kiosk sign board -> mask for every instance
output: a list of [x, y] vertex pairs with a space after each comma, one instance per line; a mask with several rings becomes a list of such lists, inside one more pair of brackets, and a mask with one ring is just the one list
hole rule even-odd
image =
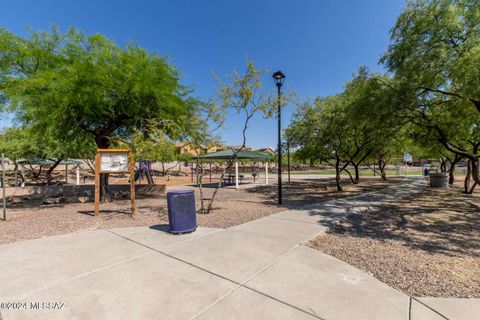
[[100, 170], [105, 173], [110, 172], [114, 173], [119, 172], [129, 172], [129, 152], [109, 152], [107, 153], [100, 153]]
[[135, 194], [134, 163], [131, 157], [130, 149], [98, 149], [95, 159], [95, 200], [94, 207], [95, 215], [98, 216], [100, 212], [100, 185], [101, 183], [100, 178], [101, 174], [110, 173], [128, 173], [130, 182], [131, 212], [133, 216], [136, 210], [135, 205]]

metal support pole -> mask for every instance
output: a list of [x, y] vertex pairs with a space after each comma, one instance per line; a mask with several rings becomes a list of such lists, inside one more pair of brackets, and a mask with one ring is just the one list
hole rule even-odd
[[2, 152], [1, 159], [2, 177], [2, 186], [3, 204], [3, 220], [6, 221], [6, 209], [7, 205], [6, 198], [6, 191], [5, 180], [6, 182], [5, 173], [5, 168], [4, 155]]
[[290, 175], [290, 145], [288, 139], [287, 142], [287, 160], [288, 176], [288, 182], [290, 183], [291, 180]]
[[65, 183], [68, 184], [68, 165], [65, 165]]
[[76, 184], [77, 186], [80, 185], [80, 168], [79, 164], [76, 168]]
[[238, 161], [236, 161], [235, 164], [235, 181], [236, 189], [240, 188], [239, 187], [239, 183], [238, 180], [239, 176]]
[[212, 181], [212, 162], [210, 162], [209, 167], [210, 177], [209, 181], [210, 180], [209, 182], [211, 183]]
[[269, 184], [268, 169], [268, 162], [265, 162], [265, 184], [267, 185]]
[[194, 180], [193, 175], [194, 171], [193, 170], [193, 161], [191, 164], [191, 181], [193, 184]]
[[281, 133], [281, 86], [277, 84], [277, 88], [278, 100], [277, 99], [278, 109], [277, 115], [278, 121], [278, 145], [277, 147], [278, 155], [278, 204], [282, 204], [282, 154]]

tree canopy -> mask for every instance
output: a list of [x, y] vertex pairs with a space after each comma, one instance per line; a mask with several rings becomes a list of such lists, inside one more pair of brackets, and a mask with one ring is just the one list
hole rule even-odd
[[196, 107], [196, 101], [189, 96], [189, 90], [180, 84], [179, 73], [173, 66], [169, 65], [165, 57], [160, 57], [134, 44], [121, 47], [101, 35], [86, 36], [73, 28], [62, 34], [55, 27], [49, 32], [31, 32], [30, 37], [22, 38], [4, 29], [0, 29], [0, 91], [3, 102], [2, 107], [15, 112], [17, 121], [22, 125], [34, 128], [35, 132], [62, 142], [66, 145], [76, 145], [87, 139], [93, 139], [97, 147], [106, 148], [115, 143], [117, 139], [129, 139], [135, 129], [146, 130], [148, 121], [152, 119], [163, 119], [176, 120], [191, 113]]

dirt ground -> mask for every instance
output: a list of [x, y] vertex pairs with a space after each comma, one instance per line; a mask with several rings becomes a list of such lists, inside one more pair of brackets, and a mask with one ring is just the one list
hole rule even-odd
[[320, 236], [308, 243], [309, 246], [336, 257], [369, 273], [384, 282], [412, 296], [480, 298], [480, 195], [478, 191], [473, 195], [463, 194], [460, 182], [448, 190], [434, 189], [427, 189], [420, 193], [403, 200], [394, 202], [387, 202], [384, 206], [360, 213], [351, 214], [329, 231], [326, 235]]
[[[117, 200], [111, 203], [101, 204], [101, 213], [99, 217], [93, 216], [93, 202], [78, 203], [76, 199], [67, 199], [67, 203], [52, 205], [41, 205], [41, 199], [27, 200], [17, 199], [18, 203], [10, 204], [6, 221], [0, 221], [0, 244], [13, 242], [87, 230], [132, 226], [148, 226], [168, 223], [166, 203], [166, 196], [159, 196], [155, 198], [145, 198], [137, 199], [137, 214], [134, 218], [130, 214], [130, 200]], [[209, 214], [197, 214], [198, 226], [224, 228], [254, 220], [286, 209], [311, 203], [324, 201], [338, 197], [342, 197], [380, 189], [402, 180], [393, 178], [386, 183], [377, 178], [366, 178], [358, 185], [345, 185], [345, 190], [342, 194], [335, 192], [334, 179], [321, 179], [296, 181], [284, 186], [284, 205], [277, 206], [277, 185], [261, 186], [239, 190], [224, 188], [219, 190], [214, 206], [214, 210]], [[198, 188], [186, 186], [182, 189], [196, 189], [196, 206], [200, 209], [200, 200]], [[215, 189], [206, 187], [204, 198], [209, 198]]]

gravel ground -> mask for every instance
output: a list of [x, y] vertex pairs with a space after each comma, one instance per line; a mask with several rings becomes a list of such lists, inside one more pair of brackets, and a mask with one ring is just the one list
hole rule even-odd
[[[133, 226], [148, 226], [168, 223], [166, 212], [166, 196], [160, 196], [156, 198], [149, 198], [137, 199], [137, 214], [133, 219], [129, 213], [130, 200], [118, 200], [114, 202], [101, 205], [101, 213], [99, 217], [93, 217], [93, 203], [66, 203], [55, 205], [41, 205], [40, 200], [34, 201], [23, 201], [8, 210], [7, 221], [0, 221], [0, 244], [86, 230]], [[285, 185], [283, 206], [276, 206], [276, 185], [264, 186], [240, 190], [229, 189], [223, 188], [218, 192], [213, 211], [209, 215], [197, 214], [198, 226], [224, 228], [240, 224], [266, 216], [289, 208], [314, 202], [324, 201], [341, 196], [346, 196], [381, 189], [390, 184], [400, 181], [400, 179], [391, 179], [387, 184], [378, 179], [365, 179], [358, 185], [346, 185], [344, 193], [340, 194], [335, 191], [333, 179], [311, 180], [304, 180]], [[205, 187], [205, 198], [210, 197], [214, 189]], [[196, 190], [196, 203], [198, 209], [200, 204], [198, 188], [192, 188]], [[71, 202], [75, 199], [66, 199]], [[193, 187], [180, 187], [184, 189]]]
[[420, 193], [400, 201], [386, 203], [381, 207], [364, 212], [351, 214], [337, 225], [331, 228], [327, 234], [320, 236], [309, 242], [309, 246], [331, 255], [373, 275], [380, 280], [412, 296], [480, 298], [480, 216], [479, 212], [480, 194], [466, 195], [461, 193], [461, 183], [448, 190], [427, 189]]

